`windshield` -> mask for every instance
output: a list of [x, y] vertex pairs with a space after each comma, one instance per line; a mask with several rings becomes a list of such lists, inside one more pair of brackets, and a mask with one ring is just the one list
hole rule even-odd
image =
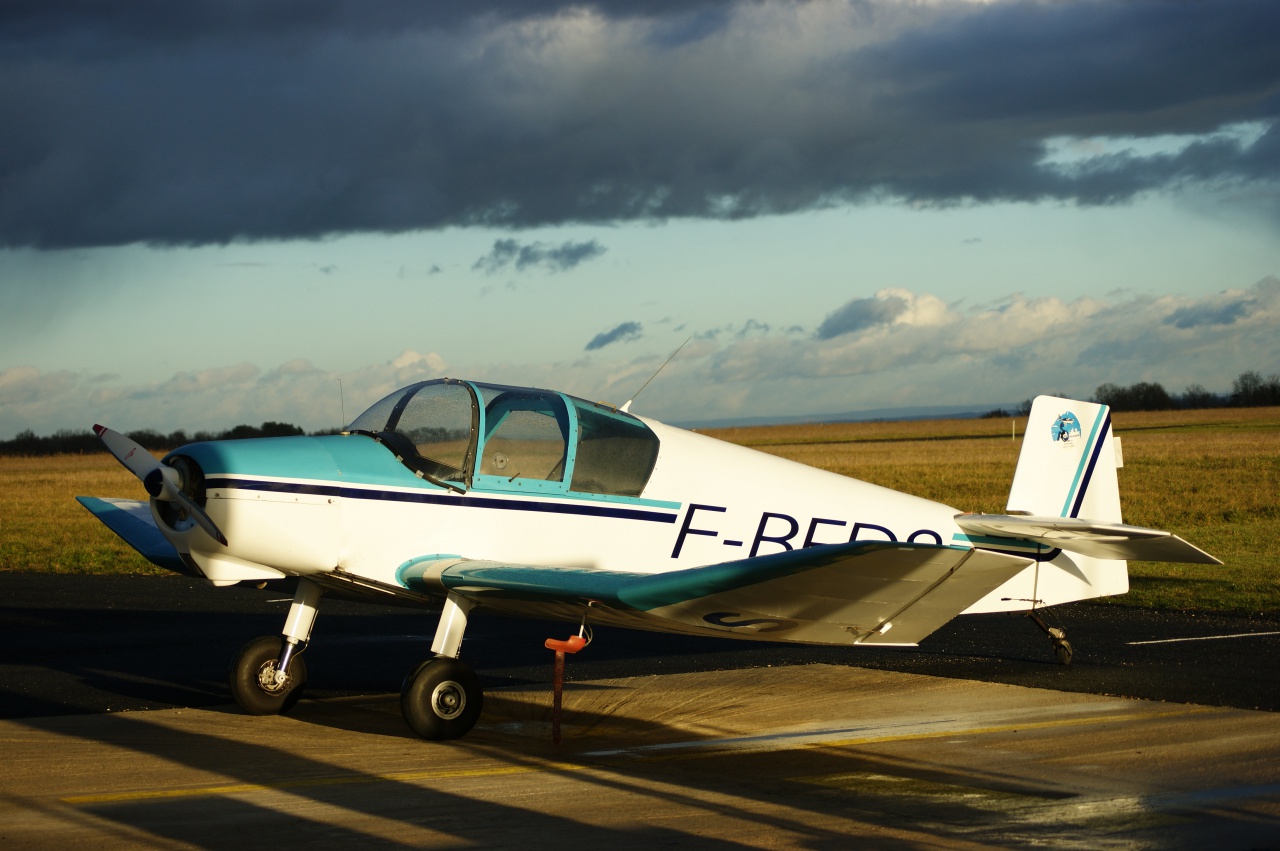
[[447, 380], [418, 383], [381, 399], [353, 422], [347, 431], [367, 434], [379, 439], [414, 469], [429, 476], [447, 481], [465, 482], [468, 478], [475, 417], [471, 392], [465, 384]]

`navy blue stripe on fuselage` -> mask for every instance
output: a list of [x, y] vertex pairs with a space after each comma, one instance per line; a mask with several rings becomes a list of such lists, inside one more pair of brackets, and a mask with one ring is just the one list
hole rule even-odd
[[1069, 516], [1074, 519], [1078, 517], [1094, 471], [1100, 456], [1102, 448], [1107, 439], [1111, 424], [1111, 418], [1108, 412], [1099, 431], [1099, 437], [1092, 449], [1089, 461], [1076, 496], [1075, 501]]
[[229, 478], [210, 478], [204, 483], [207, 489], [232, 489], [263, 492], [301, 494], [356, 499], [389, 501], [502, 510], [538, 512], [667, 523], [675, 523], [678, 514], [601, 505], [558, 503], [521, 499], [498, 499], [476, 496], [461, 496], [450, 493], [406, 492], [290, 482], [274, 482]]

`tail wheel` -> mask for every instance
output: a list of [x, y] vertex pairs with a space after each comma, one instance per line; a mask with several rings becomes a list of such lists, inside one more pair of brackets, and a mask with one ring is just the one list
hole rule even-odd
[[307, 677], [306, 664], [298, 654], [290, 659], [283, 683], [276, 682], [276, 666], [280, 655], [282, 640], [281, 636], [263, 636], [246, 644], [233, 661], [228, 684], [233, 698], [246, 713], [253, 715], [285, 714], [296, 704], [303, 694]]
[[424, 662], [406, 677], [401, 692], [401, 708], [406, 722], [417, 735], [429, 740], [447, 740], [461, 737], [471, 730], [480, 716], [483, 702], [483, 693], [477, 677], [469, 667], [455, 659], [446, 657], [437, 657]]

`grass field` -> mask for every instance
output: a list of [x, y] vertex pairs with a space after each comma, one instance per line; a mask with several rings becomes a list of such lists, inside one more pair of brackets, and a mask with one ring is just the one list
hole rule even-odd
[[[1125, 522], [1173, 531], [1226, 562], [1221, 566], [1130, 562], [1131, 592], [1113, 602], [1159, 608], [1196, 608], [1243, 613], [1280, 612], [1280, 418], [1280, 407], [1114, 414], [1114, 431], [1121, 439], [1125, 467], [1118, 471]], [[964, 511], [1003, 512], [1021, 444], [1021, 433], [1012, 441], [1010, 419], [798, 425], [716, 430], [708, 434], [818, 467], [943, 502]], [[1020, 429], [1025, 418], [1012, 423]]]
[[[1115, 431], [1122, 441], [1125, 466], [1119, 473], [1126, 522], [1172, 530], [1225, 561], [1223, 566], [1130, 563], [1132, 591], [1113, 602], [1162, 608], [1193, 608], [1249, 613], [1280, 611], [1280, 510], [1280, 408], [1115, 414]], [[1019, 440], [1010, 440], [1010, 419], [796, 425], [715, 430], [708, 434], [804, 463], [943, 502], [965, 511], [1002, 512], [1020, 448], [1022, 419], [1013, 422]], [[72, 573], [164, 573], [142, 559], [73, 501], [76, 494], [145, 499], [141, 484], [107, 454], [42, 458], [0, 458], [0, 570]]]

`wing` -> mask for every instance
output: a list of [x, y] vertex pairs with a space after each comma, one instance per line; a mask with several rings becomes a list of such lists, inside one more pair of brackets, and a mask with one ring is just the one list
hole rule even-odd
[[87, 497], [80, 496], [75, 499], [150, 562], [160, 567], [189, 575], [197, 575], [181, 559], [176, 549], [158, 530], [148, 502]]
[[409, 588], [426, 593], [454, 592], [486, 608], [511, 614], [577, 621], [587, 612], [590, 622], [661, 631], [822, 644], [914, 644], [1034, 562], [1028, 559], [981, 550], [924, 545], [869, 542], [817, 547], [655, 575], [578, 568], [546, 567], [433, 557], [404, 566], [399, 578]]
[[1165, 531], [1123, 524], [1109, 523], [1072, 518], [1042, 516], [961, 514], [956, 516], [955, 521], [966, 533], [1029, 540], [1054, 548], [1059, 548], [1101, 559], [1131, 559], [1186, 563], [1223, 564], [1219, 560], [1177, 536]]

